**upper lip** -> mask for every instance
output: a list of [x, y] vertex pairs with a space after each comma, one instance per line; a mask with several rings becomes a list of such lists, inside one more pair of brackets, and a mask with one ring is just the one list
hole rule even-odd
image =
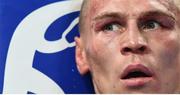
[[128, 79], [128, 75], [133, 72], [141, 72], [145, 74], [147, 78], [148, 77], [152, 77], [153, 75], [153, 74], [152, 70], [151, 70], [143, 65], [141, 64], [130, 64], [132, 65], [128, 65], [125, 69], [125, 71], [124, 69], [121, 75], [121, 79]]

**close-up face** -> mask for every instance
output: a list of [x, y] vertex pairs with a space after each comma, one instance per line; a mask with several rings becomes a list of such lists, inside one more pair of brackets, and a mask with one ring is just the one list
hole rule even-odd
[[180, 93], [180, 26], [180, 15], [179, 11], [170, 0], [90, 0], [86, 5], [86, 11], [83, 16], [83, 27], [81, 24], [80, 37], [76, 37], [76, 60], [78, 69], [81, 74], [84, 74], [89, 71], [92, 75], [92, 79], [96, 93]]

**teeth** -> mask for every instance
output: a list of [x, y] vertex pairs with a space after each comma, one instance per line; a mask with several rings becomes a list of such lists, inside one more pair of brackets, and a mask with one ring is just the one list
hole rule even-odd
[[139, 71], [133, 71], [135, 72], [131, 72], [126, 75], [123, 79], [138, 78], [141, 77], [149, 77], [146, 73]]

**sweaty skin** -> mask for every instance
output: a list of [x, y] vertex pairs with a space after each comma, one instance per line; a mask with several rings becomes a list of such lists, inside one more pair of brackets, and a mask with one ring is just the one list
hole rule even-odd
[[[96, 93], [180, 93], [180, 27], [179, 22], [180, 12], [176, 7], [172, 7], [172, 4], [165, 2], [168, 0], [89, 0], [86, 6], [86, 11], [83, 16], [83, 20], [81, 23], [80, 33], [80, 37], [75, 37], [76, 45], [76, 61], [78, 69], [81, 74], [84, 74], [90, 71], [92, 76], [92, 79]], [[132, 66], [140, 68], [142, 66], [146, 68], [151, 71], [151, 77], [147, 79], [143, 78], [127, 80], [122, 79], [122, 77], [128, 67], [134, 67]]]

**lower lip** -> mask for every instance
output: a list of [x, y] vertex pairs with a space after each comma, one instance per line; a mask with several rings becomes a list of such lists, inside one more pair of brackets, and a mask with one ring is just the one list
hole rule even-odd
[[123, 84], [127, 87], [141, 87], [148, 83], [152, 80], [152, 77], [144, 77], [140, 78], [136, 78], [126, 79], [122, 80]]

